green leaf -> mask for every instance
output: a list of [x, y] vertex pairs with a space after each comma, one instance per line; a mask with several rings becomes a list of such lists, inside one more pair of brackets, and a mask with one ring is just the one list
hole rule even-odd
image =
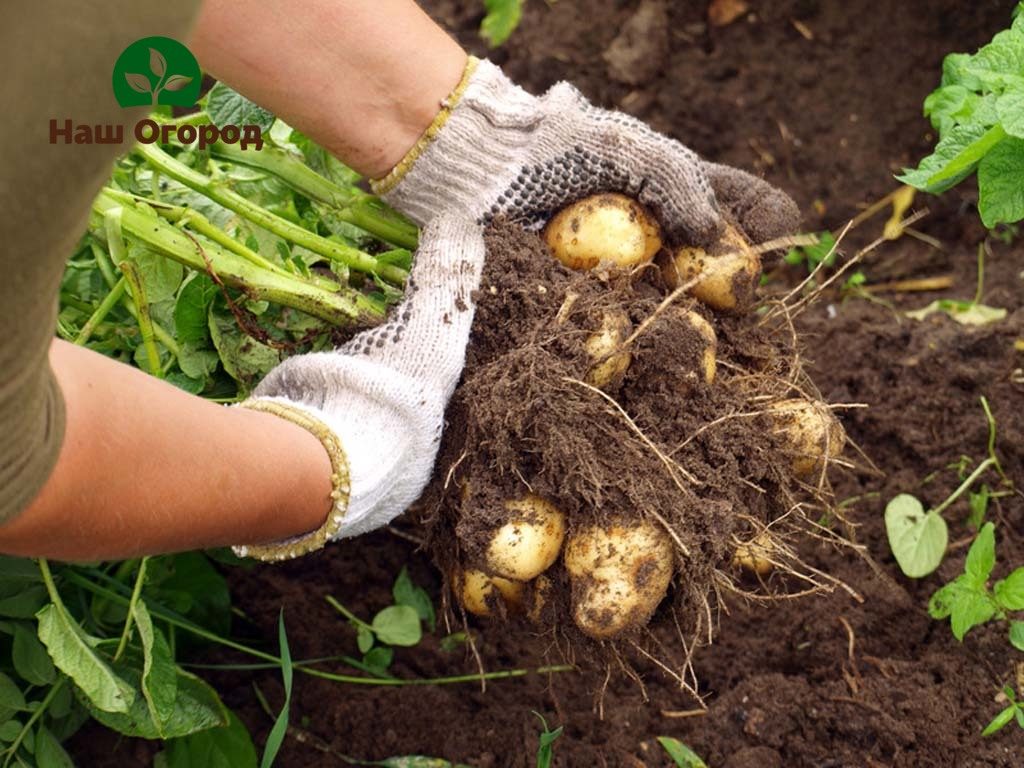
[[152, 304], [172, 299], [176, 294], [184, 276], [184, 269], [181, 264], [140, 245], [131, 245], [128, 251], [128, 257], [137, 265], [147, 301]]
[[[228, 715], [216, 692], [206, 682], [176, 666], [176, 683], [177, 693], [174, 704], [174, 710], [158, 729], [151, 716], [149, 706], [143, 697], [137, 695], [127, 712], [109, 712], [97, 708], [76, 689], [76, 693], [94, 719], [106, 726], [124, 735], [149, 739], [161, 738], [161, 730], [166, 738], [177, 738], [208, 729], [225, 726], [228, 722]], [[134, 649], [129, 649], [121, 660], [113, 665], [118, 675], [137, 690], [141, 683], [141, 672], [142, 660]]]
[[931, 154], [922, 160], [917, 169], [906, 169], [897, 178], [901, 181], [923, 191], [938, 193], [951, 188], [968, 176], [986, 153], [1006, 135], [997, 125], [994, 129], [978, 123], [954, 126], [940, 140]]
[[74, 763], [60, 743], [45, 726], [40, 725], [35, 737], [35, 755], [36, 763], [39, 768], [74, 768]]
[[271, 768], [278, 752], [286, 736], [290, 714], [290, 705], [294, 672], [286, 632], [282, 607], [279, 616], [279, 644], [282, 663], [281, 669], [285, 694], [285, 700], [281, 710], [268, 736], [259, 768]]
[[466, 632], [460, 631], [448, 635], [442, 638], [440, 642], [440, 647], [442, 651], [451, 652], [466, 645], [469, 639]]
[[1017, 709], [1015, 705], [1011, 704], [1000, 712], [985, 728], [982, 732], [983, 737], [990, 736], [1003, 728], [1012, 720]]
[[1024, 652], [1024, 621], [1012, 620], [1014, 621], [1010, 621], [1009, 638], [1012, 645], [1017, 649]]
[[963, 325], [978, 326], [1000, 321], [1006, 317], [1008, 310], [1001, 308], [996, 308], [974, 302], [945, 299], [938, 299], [923, 308], [905, 313], [908, 318], [922, 321], [931, 314], [938, 312], [944, 313], [957, 322]]
[[967, 521], [969, 525], [977, 530], [981, 528], [987, 512], [991, 491], [987, 485], [983, 485], [979, 492], [969, 492], [968, 497], [969, 507], [971, 511]]
[[140, 599], [133, 606], [132, 614], [143, 651], [143, 669], [141, 683], [142, 692], [149, 707], [151, 717], [159, 733], [163, 738], [164, 724], [173, 716], [177, 685], [177, 677], [175, 665], [168, 643], [158, 629], [154, 627], [149, 613], [144, 601]]
[[363, 625], [357, 625], [357, 645], [360, 652], [364, 654], [368, 653], [373, 646], [375, 640], [373, 632]]
[[891, 549], [903, 573], [912, 578], [920, 578], [934, 571], [942, 561], [948, 541], [948, 529], [943, 517], [930, 512], [926, 514], [919, 500], [908, 494], [900, 494], [893, 498], [886, 507], [885, 516], [886, 531]]
[[194, 272], [181, 288], [173, 312], [176, 339], [182, 343], [190, 343], [202, 346], [210, 339], [207, 319], [209, 306], [218, 292], [217, 285], [207, 276]]
[[942, 136], [957, 124], [967, 122], [982, 97], [961, 84], [952, 84], [933, 91], [924, 101], [924, 113], [929, 119]]
[[928, 609], [929, 615], [934, 619], [939, 620], [947, 618], [951, 615], [953, 604], [961, 598], [961, 594], [966, 591], [971, 591], [972, 588], [965, 584], [962, 578], [958, 578], [942, 587], [934, 593], [929, 600]]
[[33, 560], [0, 555], [0, 584], [6, 585], [19, 585], [18, 588], [29, 583], [41, 582], [41, 577], [38, 565]]
[[225, 578], [212, 564], [208, 556], [200, 552], [186, 552], [173, 555], [151, 558], [148, 565], [147, 593], [155, 602], [174, 602], [177, 611], [198, 624], [221, 636], [228, 636], [231, 625], [231, 598]]
[[1013, 611], [1024, 610], [1024, 566], [1015, 570], [1008, 576], [995, 584], [994, 589], [995, 600], [1005, 609]]
[[678, 768], [707, 768], [706, 763], [691, 749], [679, 740], [669, 737], [658, 737], [657, 741], [665, 750], [673, 760]]
[[988, 594], [964, 591], [959, 598], [952, 603], [952, 610], [950, 618], [952, 632], [958, 641], [962, 641], [967, 632], [974, 627], [985, 623], [995, 616], [997, 610]]
[[26, 701], [23, 692], [9, 676], [0, 671], [0, 722], [7, 721], [18, 712], [27, 710]]
[[523, 0], [484, 0], [485, 14], [480, 27], [480, 35], [492, 48], [500, 46], [507, 40], [518, 25], [521, 18]]
[[419, 615], [415, 609], [404, 605], [394, 605], [384, 609], [375, 616], [372, 622], [372, 628], [375, 634], [380, 641], [389, 645], [400, 646], [416, 646], [422, 638], [422, 632]]
[[1000, 123], [1009, 136], [1020, 138], [1024, 138], [1024, 91], [1011, 90], [1000, 95], [996, 102], [996, 108]]
[[965, 573], [974, 583], [984, 587], [995, 565], [995, 541], [994, 526], [991, 522], [984, 525], [969, 549], [965, 564]]
[[211, 89], [207, 97], [206, 110], [214, 124], [219, 128], [229, 125], [243, 126], [252, 124], [260, 127], [261, 131], [270, 131], [275, 118], [272, 113], [251, 101], [221, 82], [217, 82]]
[[228, 714], [229, 722], [226, 726], [209, 729], [187, 736], [166, 742], [166, 750], [163, 754], [164, 765], [169, 768], [256, 768], [258, 762], [256, 750], [249, 732], [235, 714], [229, 710]]
[[128, 713], [136, 698], [134, 688], [118, 676], [114, 671], [94, 650], [98, 640], [86, 634], [61, 606], [49, 604], [39, 614], [39, 638], [45, 645], [55, 665], [72, 679], [95, 711], [115, 713]]
[[28, 619], [34, 617], [41, 607], [48, 602], [48, 594], [43, 584], [33, 585], [14, 595], [0, 599], [0, 616], [12, 618]]
[[407, 568], [403, 566], [393, 586], [392, 592], [396, 604], [408, 606], [415, 609], [420, 619], [427, 622], [430, 630], [434, 632], [436, 619], [434, 606], [428, 593], [422, 588], [414, 584], [408, 574]]
[[979, 212], [985, 226], [991, 228], [1000, 223], [1014, 223], [1024, 218], [1024, 186], [1019, 182], [1024, 176], [1024, 138], [1008, 138], [998, 144], [983, 159], [978, 168], [979, 202]]
[[536, 760], [536, 764], [537, 768], [551, 768], [554, 756], [554, 743], [561, 735], [563, 731], [563, 725], [554, 730], [549, 730], [549, 727], [544, 717], [539, 712], [533, 711], [533, 714], [542, 722], [542, 731], [539, 735], [538, 740], [539, 743]]
[[5, 743], [11, 743], [19, 736], [23, 726], [21, 722], [16, 720], [10, 720], [0, 725], [0, 742]]
[[247, 386], [251, 386], [265, 375], [280, 362], [280, 355], [276, 350], [242, 333], [238, 328], [234, 317], [230, 315], [224, 316], [214, 311], [212, 304], [209, 313], [209, 328], [213, 342], [226, 372], [235, 380]]
[[393, 648], [385, 646], [378, 646], [371, 649], [363, 656], [362, 663], [368, 668], [374, 672], [380, 674], [385, 674], [393, 660], [394, 654]]
[[27, 625], [18, 622], [15, 626], [12, 654], [12, 659], [15, 670], [19, 676], [31, 684], [47, 686], [52, 685], [56, 680], [56, 672], [53, 662], [39, 638]]

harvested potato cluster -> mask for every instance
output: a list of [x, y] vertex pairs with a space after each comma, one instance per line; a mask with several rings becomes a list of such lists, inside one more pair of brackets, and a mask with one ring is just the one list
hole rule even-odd
[[435, 479], [426, 496], [433, 550], [458, 606], [473, 615], [522, 619], [601, 642], [636, 636], [656, 615], [695, 629], [710, 615], [710, 597], [735, 584], [738, 592], [764, 585], [778, 572], [805, 575], [790, 543], [801, 530], [803, 511], [830, 505], [826, 468], [841, 454], [846, 435], [831, 409], [813, 396], [786, 323], [765, 321], [752, 314], [762, 270], [760, 254], [731, 226], [713, 247], [668, 249], [655, 219], [636, 200], [604, 193], [581, 201], [556, 214], [539, 236], [500, 221], [487, 233], [488, 255], [464, 377], [454, 396]]

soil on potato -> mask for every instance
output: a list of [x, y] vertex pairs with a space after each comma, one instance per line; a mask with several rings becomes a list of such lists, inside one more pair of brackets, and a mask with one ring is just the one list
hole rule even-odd
[[[899, 315], [941, 297], [970, 298], [974, 293], [976, 248], [984, 236], [968, 189], [916, 201], [931, 212], [917, 227], [942, 243], [942, 251], [907, 237], [876, 250], [862, 266], [871, 282], [950, 275], [954, 286], [939, 293], [879, 293], [882, 304], [827, 295], [798, 318], [808, 370], [827, 401], [868, 404], [841, 413], [847, 431], [885, 475], [862, 471], [835, 474], [837, 499], [860, 499], [846, 510], [881, 574], [851, 554], [811, 545], [801, 554], [852, 584], [863, 600], [841, 593], [762, 606], [731, 601], [713, 645], [697, 650], [694, 663], [709, 710], [702, 716], [678, 717], [696, 703], [652, 666], [640, 664], [647, 695], [630, 678], [592, 672], [529, 676], [479, 685], [355, 688], [297, 675], [291, 722], [302, 731], [287, 740], [276, 764], [285, 768], [345, 765], [333, 752], [366, 760], [418, 752], [478, 766], [533, 766], [539, 724], [531, 710], [566, 728], [555, 749], [557, 766], [670, 766], [654, 737], [671, 735], [688, 743], [714, 768], [774, 768], [784, 766], [1021, 766], [1024, 732], [1011, 726], [987, 740], [979, 732], [1002, 705], [995, 700], [999, 688], [1014, 681], [1016, 654], [999, 626], [977, 628], [960, 644], [924, 611], [929, 595], [962, 568], [969, 534], [963, 500], [949, 509], [952, 549], [937, 573], [914, 583], [900, 575], [886, 544], [882, 515], [886, 499], [906, 490], [935, 505], [959, 483], [954, 470], [944, 469], [965, 453], [978, 462], [986, 452], [987, 427], [977, 398], [987, 396], [1000, 429], [997, 450], [1008, 475], [1024, 488], [1024, 355], [1012, 345], [1024, 336], [1024, 245], [994, 243], [986, 265], [985, 303], [1009, 310], [1005, 320], [980, 328], [961, 326], [941, 315], [917, 323]], [[805, 229], [838, 228], [862, 207], [895, 188], [890, 172], [927, 152], [929, 125], [920, 116], [920, 102], [937, 81], [941, 56], [951, 50], [972, 50], [1008, 23], [1012, 2], [934, 0], [883, 2], [750, 1], [752, 11], [725, 28], [706, 28], [704, 3], [666, 3], [668, 46], [659, 68], [635, 73], [636, 86], [609, 79], [605, 52], [639, 3], [616, 0], [565, 0], [549, 5], [528, 1], [522, 27], [494, 58], [535, 92], [561, 78], [571, 79], [597, 102], [630, 110], [715, 160], [757, 169], [795, 197], [805, 214]], [[236, 629], [274, 647], [278, 609], [284, 604], [294, 658], [355, 652], [355, 634], [322, 599], [328, 593], [364, 617], [391, 602], [390, 586], [402, 565], [437, 597], [441, 581], [426, 555], [394, 533], [378, 532], [289, 564], [231, 571], [234, 600], [247, 617]], [[547, 662], [548, 643], [523, 628], [474, 620], [472, 626], [487, 670], [534, 668]], [[276, 673], [205, 673], [263, 743], [272, 722], [252, 695], [254, 682], [279, 707], [283, 693]], [[463, 649], [443, 651], [441, 627], [417, 648], [397, 651], [393, 673], [413, 679], [472, 672], [476, 665]], [[80, 765], [150, 765], [153, 747], [90, 728], [72, 744]], [[997, 577], [1024, 563], [1024, 504], [1018, 496], [995, 501], [989, 514], [997, 522]], [[435, 0], [423, 4], [477, 51], [478, 2]], [[847, 242], [873, 239], [882, 227], [876, 218]], [[619, 53], [615, 70], [622, 79], [630, 58]], [[783, 285], [798, 276], [782, 271], [772, 277]], [[239, 658], [211, 652], [206, 661]]]

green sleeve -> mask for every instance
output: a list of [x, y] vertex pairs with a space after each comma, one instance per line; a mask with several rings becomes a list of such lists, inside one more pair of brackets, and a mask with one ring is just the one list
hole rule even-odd
[[[177, 0], [173, 3], [132, 0], [87, 0], [71, 4], [45, 1], [20, 4], [5, 15], [0, 35], [0, 68], [4, 97], [0, 120], [0, 523], [18, 513], [36, 496], [54, 467], [62, 445], [65, 417], [62, 395], [47, 358], [56, 323], [59, 287], [64, 265], [85, 228], [90, 202], [107, 176], [117, 155], [128, 148], [133, 126], [146, 110], [120, 108], [111, 87], [112, 68], [123, 48], [140, 38], [158, 34], [184, 41], [199, 0]], [[50, 119], [81, 125], [124, 125], [125, 145], [50, 143]]]

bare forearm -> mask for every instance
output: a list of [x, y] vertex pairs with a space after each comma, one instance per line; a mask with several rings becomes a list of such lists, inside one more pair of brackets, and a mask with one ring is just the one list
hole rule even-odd
[[49, 356], [65, 399], [67, 417], [65, 438], [56, 467], [41, 493], [27, 509], [0, 528], [0, 552], [72, 560], [108, 559], [188, 549], [275, 540], [307, 532], [321, 525], [330, 507], [330, 463], [318, 440], [301, 428], [272, 415], [211, 404], [104, 356], [55, 340]]
[[372, 177], [382, 177], [405, 155], [439, 110], [441, 101], [459, 81], [467, 54], [411, 0], [317, 0], [301, 3], [271, 2], [264, 0], [205, 0], [190, 43], [201, 63], [213, 74], [306, 133], [359, 172]]

